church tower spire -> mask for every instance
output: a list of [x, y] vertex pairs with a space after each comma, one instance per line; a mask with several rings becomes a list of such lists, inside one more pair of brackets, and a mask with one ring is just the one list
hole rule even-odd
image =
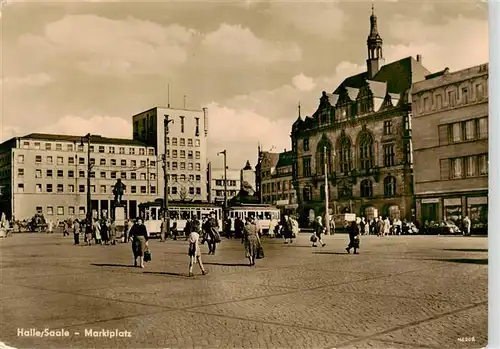
[[383, 41], [378, 31], [377, 24], [377, 17], [375, 14], [375, 9], [372, 1], [372, 13], [370, 17], [370, 33], [367, 39], [368, 57], [367, 61], [367, 65], [368, 79], [372, 79], [383, 65], [384, 65], [384, 61], [382, 49]]

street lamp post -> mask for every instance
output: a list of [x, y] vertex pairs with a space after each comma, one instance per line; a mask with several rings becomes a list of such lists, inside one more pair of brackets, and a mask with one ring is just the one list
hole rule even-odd
[[90, 143], [91, 134], [89, 132], [88, 134], [83, 137], [82, 137], [80, 145], [84, 146], [84, 140], [87, 144], [87, 197], [86, 195], [87, 203], [87, 220], [89, 224], [92, 222], [91, 191], [91, 174], [92, 166], [91, 162]]
[[224, 220], [226, 219], [227, 209], [227, 163], [226, 165], [227, 157], [227, 152], [225, 149], [217, 154], [218, 155], [222, 154], [223, 155], [224, 169]]
[[168, 184], [167, 161], [167, 138], [169, 131], [168, 127], [169, 123], [174, 122], [172, 119], [169, 119], [169, 115], [165, 115], [164, 124], [164, 148], [163, 161], [164, 183], [164, 205], [163, 209], [164, 213], [164, 221], [166, 225], [167, 235], [169, 234], [169, 216], [168, 211], [169, 213], [168, 200]]
[[325, 183], [325, 215], [326, 235], [330, 235], [330, 225], [329, 204], [329, 198], [328, 177], [328, 161], [327, 148], [325, 145], [324, 150], [324, 161]]

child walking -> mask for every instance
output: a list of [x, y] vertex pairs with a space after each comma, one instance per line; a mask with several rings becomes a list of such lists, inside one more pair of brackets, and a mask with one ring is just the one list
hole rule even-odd
[[190, 259], [189, 268], [189, 277], [193, 277], [193, 265], [198, 263], [200, 268], [203, 275], [207, 274], [207, 272], [204, 268], [201, 258], [201, 250], [199, 244], [200, 235], [201, 229], [201, 225], [198, 220], [194, 220], [191, 224], [191, 232], [188, 237], [189, 245], [188, 254]]

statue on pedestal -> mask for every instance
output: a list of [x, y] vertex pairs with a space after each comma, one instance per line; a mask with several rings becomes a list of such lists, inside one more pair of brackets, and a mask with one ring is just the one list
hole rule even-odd
[[124, 191], [126, 187], [121, 181], [121, 179], [118, 179], [113, 188], [113, 190], [112, 192], [114, 196], [114, 202], [115, 204], [119, 204], [121, 203], [124, 192]]

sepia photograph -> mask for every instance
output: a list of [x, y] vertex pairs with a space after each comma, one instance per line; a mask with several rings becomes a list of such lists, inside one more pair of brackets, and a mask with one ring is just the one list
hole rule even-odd
[[205, 349], [387, 349], [500, 348], [491, 316], [498, 306], [494, 287], [492, 242], [499, 239], [488, 235], [499, 207], [490, 191], [491, 179], [500, 180], [489, 157], [499, 116], [489, 103], [489, 95], [498, 95], [499, 67], [489, 43], [499, 39], [491, 21], [500, 5], [479, 0], [447, 1], [388, 0], [383, 1], [253, 0], [134, 1], [110, 0], [1, 0], [0, 25], [1, 46], [0, 129], [0, 349], [132, 348]]

